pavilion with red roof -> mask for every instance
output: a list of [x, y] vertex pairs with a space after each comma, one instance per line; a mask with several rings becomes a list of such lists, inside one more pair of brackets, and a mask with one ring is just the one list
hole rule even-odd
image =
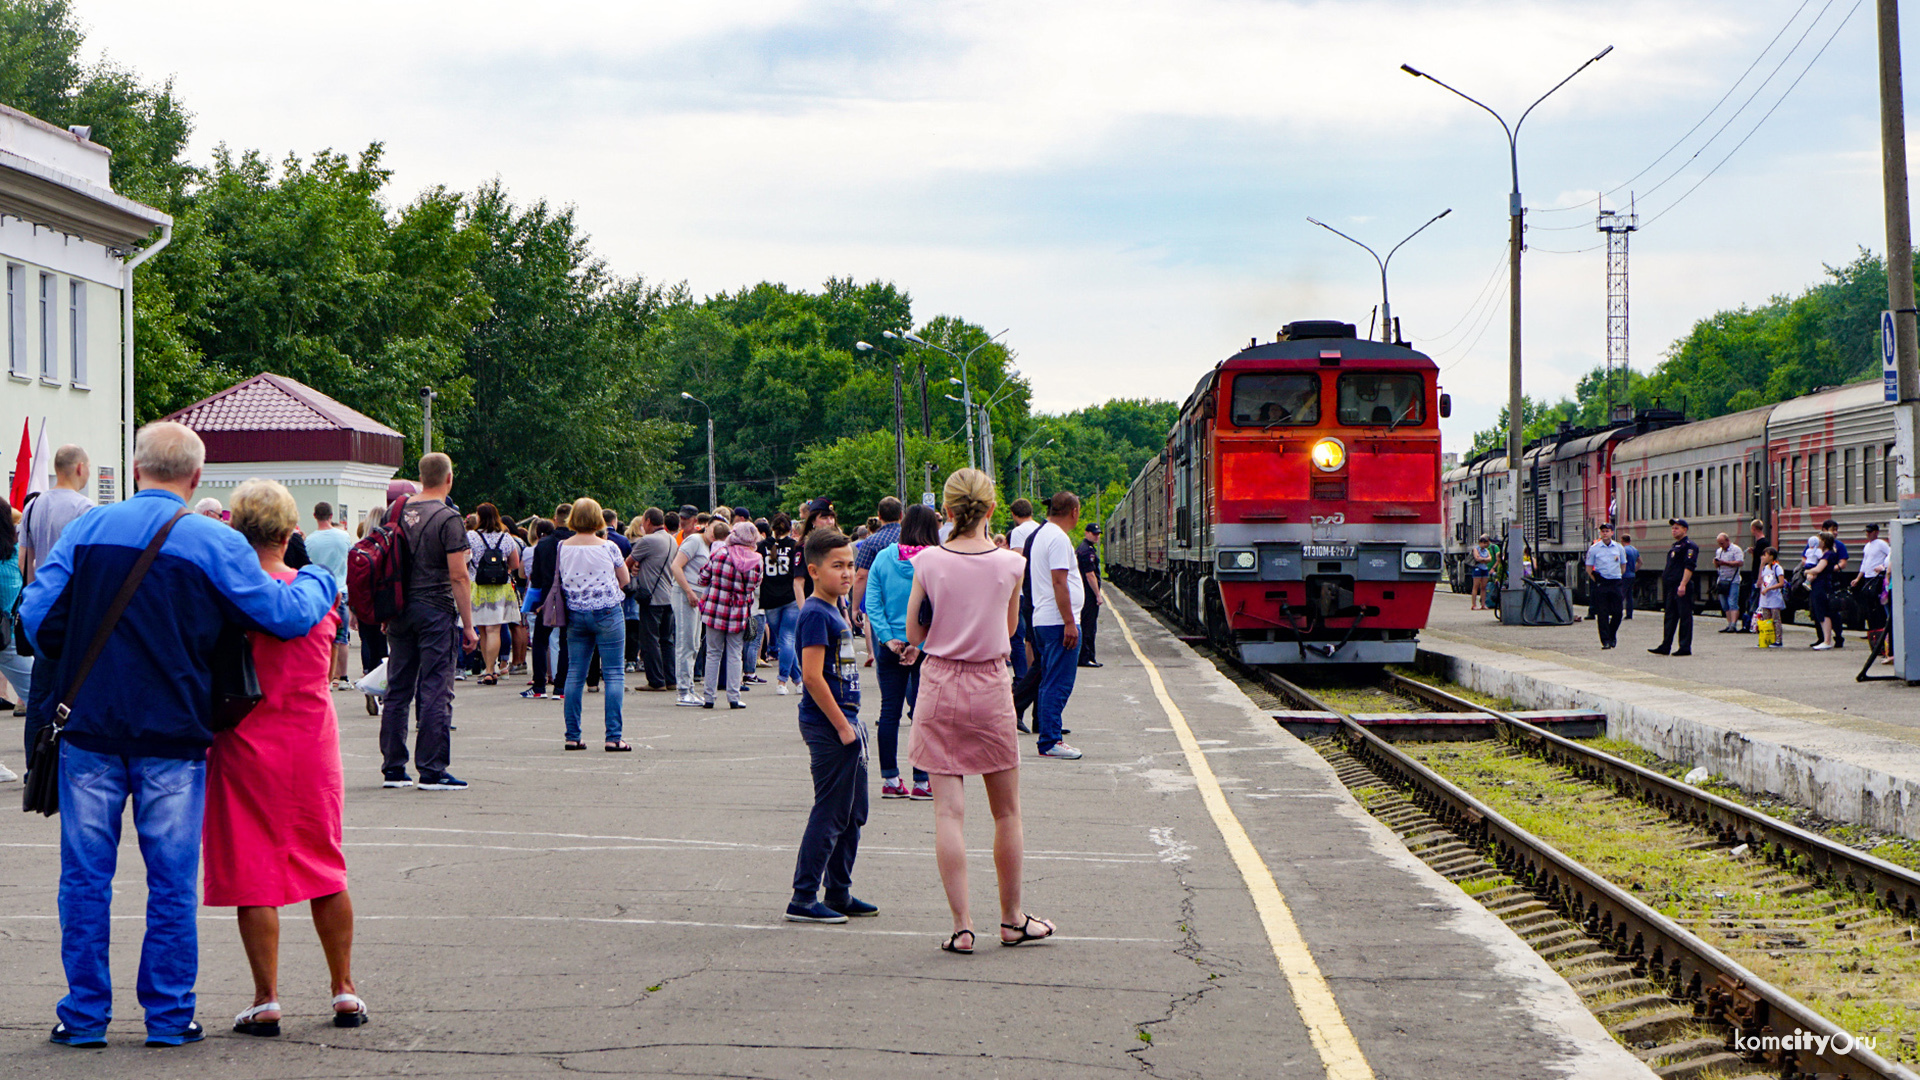
[[314, 528], [313, 507], [320, 500], [335, 505], [335, 520], [352, 530], [369, 509], [383, 503], [387, 486], [402, 464], [405, 438], [401, 433], [293, 379], [263, 372], [165, 417], [195, 430], [207, 445], [207, 458], [199, 496], [212, 496], [229, 506], [233, 489], [251, 476], [275, 479], [289, 488], [299, 506], [303, 531]]

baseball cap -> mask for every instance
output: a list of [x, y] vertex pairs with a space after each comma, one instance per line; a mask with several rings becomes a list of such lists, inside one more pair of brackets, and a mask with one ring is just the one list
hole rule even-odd
[[1686, 519], [1682, 518], [1672, 518], [1668, 520], [1670, 526], [1675, 525], [1685, 528], [1690, 527]]
[[804, 514], [815, 514], [833, 511], [833, 503], [829, 497], [822, 496], [811, 501], [804, 507]]
[[1092, 535], [1100, 535], [1102, 531], [1098, 524], [1090, 524], [1085, 527], [1084, 533]]
[[752, 516], [747, 508], [740, 506], [733, 507], [733, 518], [737, 521], [752, 521]]

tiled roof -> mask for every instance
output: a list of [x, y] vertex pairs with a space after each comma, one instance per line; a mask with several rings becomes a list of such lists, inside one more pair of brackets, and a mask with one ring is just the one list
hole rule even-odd
[[230, 432], [353, 431], [399, 438], [402, 434], [293, 379], [264, 372], [166, 417], [201, 433]]

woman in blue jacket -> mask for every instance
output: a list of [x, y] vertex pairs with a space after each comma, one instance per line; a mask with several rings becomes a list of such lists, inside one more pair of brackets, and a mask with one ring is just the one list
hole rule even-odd
[[883, 783], [881, 798], [932, 799], [928, 774], [915, 768], [911, 790], [907, 787], [896, 764], [900, 721], [904, 710], [912, 706], [918, 691], [920, 652], [907, 642], [908, 605], [913, 579], [912, 557], [925, 547], [938, 544], [939, 517], [932, 508], [917, 503], [906, 507], [898, 543], [885, 548], [875, 559], [870, 569], [865, 601], [876, 649], [876, 672], [880, 685], [881, 703], [876, 726]]

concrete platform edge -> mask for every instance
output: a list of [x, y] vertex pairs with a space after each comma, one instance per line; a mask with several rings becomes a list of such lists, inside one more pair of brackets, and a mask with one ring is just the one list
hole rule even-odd
[[[1841, 731], [1667, 688], [1646, 687], [1538, 659], [1427, 638], [1419, 649], [1422, 668], [1480, 693], [1505, 697], [1528, 709], [1594, 709], [1608, 713], [1610, 734], [1668, 759], [1706, 767], [1717, 776], [1750, 790], [1776, 795], [1829, 819], [1920, 839], [1920, 756], [1912, 745], [1866, 733]], [[1903, 776], [1887, 770], [1886, 763], [1912, 764], [1914, 776]]]

